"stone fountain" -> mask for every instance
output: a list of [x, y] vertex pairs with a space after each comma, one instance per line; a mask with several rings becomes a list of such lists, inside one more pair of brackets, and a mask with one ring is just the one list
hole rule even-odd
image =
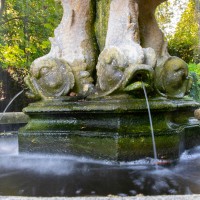
[[[155, 16], [155, 10], [164, 0], [61, 0], [63, 8], [63, 16], [59, 26], [55, 29], [54, 38], [50, 38], [51, 44], [51, 49], [49, 53], [35, 60], [30, 67], [30, 75], [26, 78], [26, 82], [30, 89], [28, 96], [38, 100], [30, 105], [23, 110], [30, 118], [29, 123], [21, 130], [19, 135], [20, 151], [56, 153], [63, 153], [115, 160], [130, 160], [153, 155], [147, 108], [144, 97], [143, 84], [147, 90], [153, 121], [159, 159], [170, 159], [177, 158], [181, 145], [190, 146], [199, 138], [190, 134], [199, 133], [200, 128], [199, 121], [193, 118], [193, 111], [200, 105], [187, 96], [192, 84], [192, 80], [188, 74], [187, 64], [180, 58], [169, 55], [166, 42], [163, 34], [159, 28]], [[188, 138], [193, 138], [191, 142], [182, 142]]]

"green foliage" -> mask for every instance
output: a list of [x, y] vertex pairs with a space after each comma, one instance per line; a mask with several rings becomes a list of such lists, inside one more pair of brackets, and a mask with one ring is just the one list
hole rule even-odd
[[[189, 71], [191, 72], [195, 72], [200, 78], [200, 63], [198, 64], [193, 63], [189, 63], [188, 68], [189, 66]], [[200, 83], [200, 80], [199, 81]]]
[[160, 28], [165, 35], [165, 37], [168, 37], [168, 34], [166, 30], [168, 28], [169, 24], [172, 24], [171, 20], [173, 16], [173, 13], [171, 9], [170, 11], [170, 3], [171, 2], [167, 1], [163, 3], [157, 7], [155, 15], [156, 17], [156, 19]]
[[61, 19], [62, 13], [62, 9], [60, 5], [52, 0], [6, 0], [5, 3], [4, 9], [2, 12], [2, 16], [0, 20], [0, 65], [5, 68], [11, 67], [16, 69], [19, 68], [28, 68], [33, 60], [45, 54], [49, 51], [50, 47], [50, 42], [48, 38], [53, 36], [53, 31], [59, 23]]
[[159, 26], [165, 35], [165, 36], [168, 40], [174, 34], [175, 30], [176, 22], [181, 14], [182, 13], [183, 13], [187, 6], [188, 0], [168, 0], [159, 5], [156, 10], [156, 16]]
[[187, 62], [194, 62], [198, 63], [200, 61], [199, 48], [199, 33], [198, 14], [199, 14], [196, 9], [195, 6], [196, 3], [195, 0], [190, 0], [187, 8], [183, 14], [181, 19], [177, 26], [176, 31], [174, 35], [169, 41], [168, 45], [169, 49], [169, 53], [172, 55], [177, 56], [181, 58]]
[[196, 100], [196, 101], [200, 102], [200, 62], [199, 64], [191, 63], [189, 65], [189, 69], [190, 75], [193, 79], [193, 82], [192, 87], [190, 91], [190, 94], [188, 94]]

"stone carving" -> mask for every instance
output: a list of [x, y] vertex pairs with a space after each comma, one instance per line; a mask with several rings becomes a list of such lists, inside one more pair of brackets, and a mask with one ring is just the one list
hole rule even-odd
[[[190, 87], [191, 81], [188, 75], [187, 64], [179, 58], [168, 55], [167, 46], [163, 34], [158, 26], [154, 15], [156, 7], [166, 0], [109, 0], [107, 4], [102, 0], [95, 1], [91, 0], [61, 0], [64, 11], [62, 21], [55, 31], [55, 37], [50, 39], [52, 44], [50, 53], [34, 61], [31, 67], [31, 75], [25, 79], [34, 96], [45, 99], [50, 98], [57, 98], [61, 96], [72, 95], [89, 95], [96, 97], [110, 95], [116, 93], [127, 93], [137, 94], [142, 88], [141, 82], [144, 82], [149, 91], [155, 92], [159, 95], [172, 98], [181, 98], [186, 94]], [[103, 5], [108, 12], [108, 20], [99, 20], [101, 24], [100, 27], [107, 28], [106, 37], [101, 35], [102, 31], [95, 29], [96, 17], [100, 18], [103, 15], [97, 7]], [[104, 38], [105, 43], [102, 48], [102, 42], [98, 41], [98, 37]], [[95, 14], [95, 9], [99, 12]]]
[[177, 57], [169, 57], [164, 63], [163, 65], [157, 66], [155, 73], [155, 86], [158, 92], [163, 96], [169, 97], [170, 98], [174, 98], [174, 97], [178, 98], [182, 98], [189, 90], [192, 84], [192, 80], [188, 75], [188, 68], [186, 63], [181, 59]]
[[70, 67], [64, 60], [54, 58], [54, 59], [50, 58], [46, 59], [42, 58], [35, 60], [31, 66], [31, 77], [26, 77], [25, 82], [26, 80], [26, 83], [33, 92], [32, 94], [29, 94], [29, 96], [34, 95], [31, 97], [38, 98], [42, 98], [44, 99], [53, 97], [57, 97], [68, 94], [68, 93], [74, 86], [74, 76]]
[[199, 120], [200, 120], [200, 109], [196, 109], [194, 112], [194, 117]]
[[[40, 96], [44, 99], [50, 97], [56, 97], [65, 95], [70, 93], [73, 88], [73, 93], [85, 94], [94, 88], [92, 74], [95, 69], [96, 63], [96, 52], [97, 46], [93, 28], [93, 16], [94, 14], [93, 9], [93, 5], [91, 0], [62, 0], [62, 4], [64, 12], [60, 25], [55, 29], [55, 38], [50, 38], [51, 44], [51, 51], [46, 55], [40, 58], [33, 62], [31, 66], [31, 77], [35, 77], [39, 73], [43, 78], [27, 78], [27, 82], [29, 83], [32, 93], [36, 96]], [[47, 78], [51, 86], [51, 78], [59, 74], [57, 73], [52, 73], [47, 75], [41, 74], [42, 68], [50, 69], [55, 62], [58, 63], [59, 59], [66, 63], [67, 69], [69, 73], [69, 77], [67, 81], [63, 79], [65, 75], [59, 75], [63, 77], [59, 80], [65, 81], [65, 87], [64, 91], [62, 90], [63, 84], [59, 90], [63, 92], [55, 92], [57, 91], [52, 92], [52, 88], [48, 88]], [[61, 67], [57, 66], [57, 70], [63, 73], [62, 69], [62, 65], [59, 66]], [[73, 80], [71, 73], [73, 73]], [[43, 83], [45, 80], [45, 84]]]

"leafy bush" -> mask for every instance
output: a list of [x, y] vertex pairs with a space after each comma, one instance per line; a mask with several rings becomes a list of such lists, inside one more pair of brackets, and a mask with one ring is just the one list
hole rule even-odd
[[33, 61], [37, 58], [42, 56], [49, 52], [50, 48], [50, 42], [48, 38], [53, 36], [53, 32], [59, 23], [61, 19], [62, 15], [62, 9], [61, 5], [57, 3], [53, 0], [28, 0], [24, 1], [18, 0], [6, 0], [4, 6], [0, 8], [0, 67], [6, 69], [13, 79], [19, 83], [23, 85], [23, 78], [28, 71], [24, 69], [28, 69]]
[[191, 62], [195, 62], [196, 63], [200, 62], [200, 55], [199, 30], [198, 17], [200, 14], [198, 10], [196, 8], [196, 4], [195, 0], [190, 0], [187, 8], [183, 14], [181, 19], [177, 26], [176, 31], [173, 37], [171, 37], [168, 44], [169, 49], [169, 53], [172, 55], [178, 56], [179, 57], [186, 61], [187, 63]]
[[1, 10], [2, 15], [0, 18], [0, 66], [4, 68], [12, 67], [19, 68], [29, 68], [29, 67], [33, 60], [47, 53], [50, 49], [50, 42], [48, 38], [53, 36], [53, 32], [56, 27], [59, 23], [61, 19], [62, 13], [62, 8], [59, 4], [54, 2], [54, 0], [44, 0], [40, 1], [36, 0], [28, 0], [24, 1], [14, 0], [6, 0], [5, 3], [4, 10]]
[[195, 100], [200, 102], [200, 63], [198, 64], [193, 63], [189, 63], [189, 69], [190, 75], [193, 79], [193, 82], [192, 87], [190, 91], [190, 96], [194, 98]]
[[[200, 78], [200, 63], [198, 64], [193, 63], [189, 63], [188, 68], [189, 66], [189, 71], [191, 72], [195, 72]], [[199, 79], [199, 81], [200, 81], [200, 80]]]

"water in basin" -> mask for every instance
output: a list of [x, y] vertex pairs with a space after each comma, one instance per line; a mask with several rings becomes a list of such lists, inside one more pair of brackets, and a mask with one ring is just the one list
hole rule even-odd
[[46, 197], [55, 196], [100, 196], [115, 195], [124, 196], [145, 195], [196, 194], [200, 194], [200, 146], [197, 146], [182, 153], [179, 159], [168, 165], [161, 165], [155, 167], [154, 162], [154, 158], [141, 158], [143, 159], [127, 162], [120, 162], [104, 160], [97, 160], [85, 157], [78, 157], [61, 154], [29, 153], [18, 153], [18, 141], [17, 134], [12, 136], [1, 136], [0, 140], [1, 144], [0, 153], [0, 195], [31, 196], [42, 196]]

